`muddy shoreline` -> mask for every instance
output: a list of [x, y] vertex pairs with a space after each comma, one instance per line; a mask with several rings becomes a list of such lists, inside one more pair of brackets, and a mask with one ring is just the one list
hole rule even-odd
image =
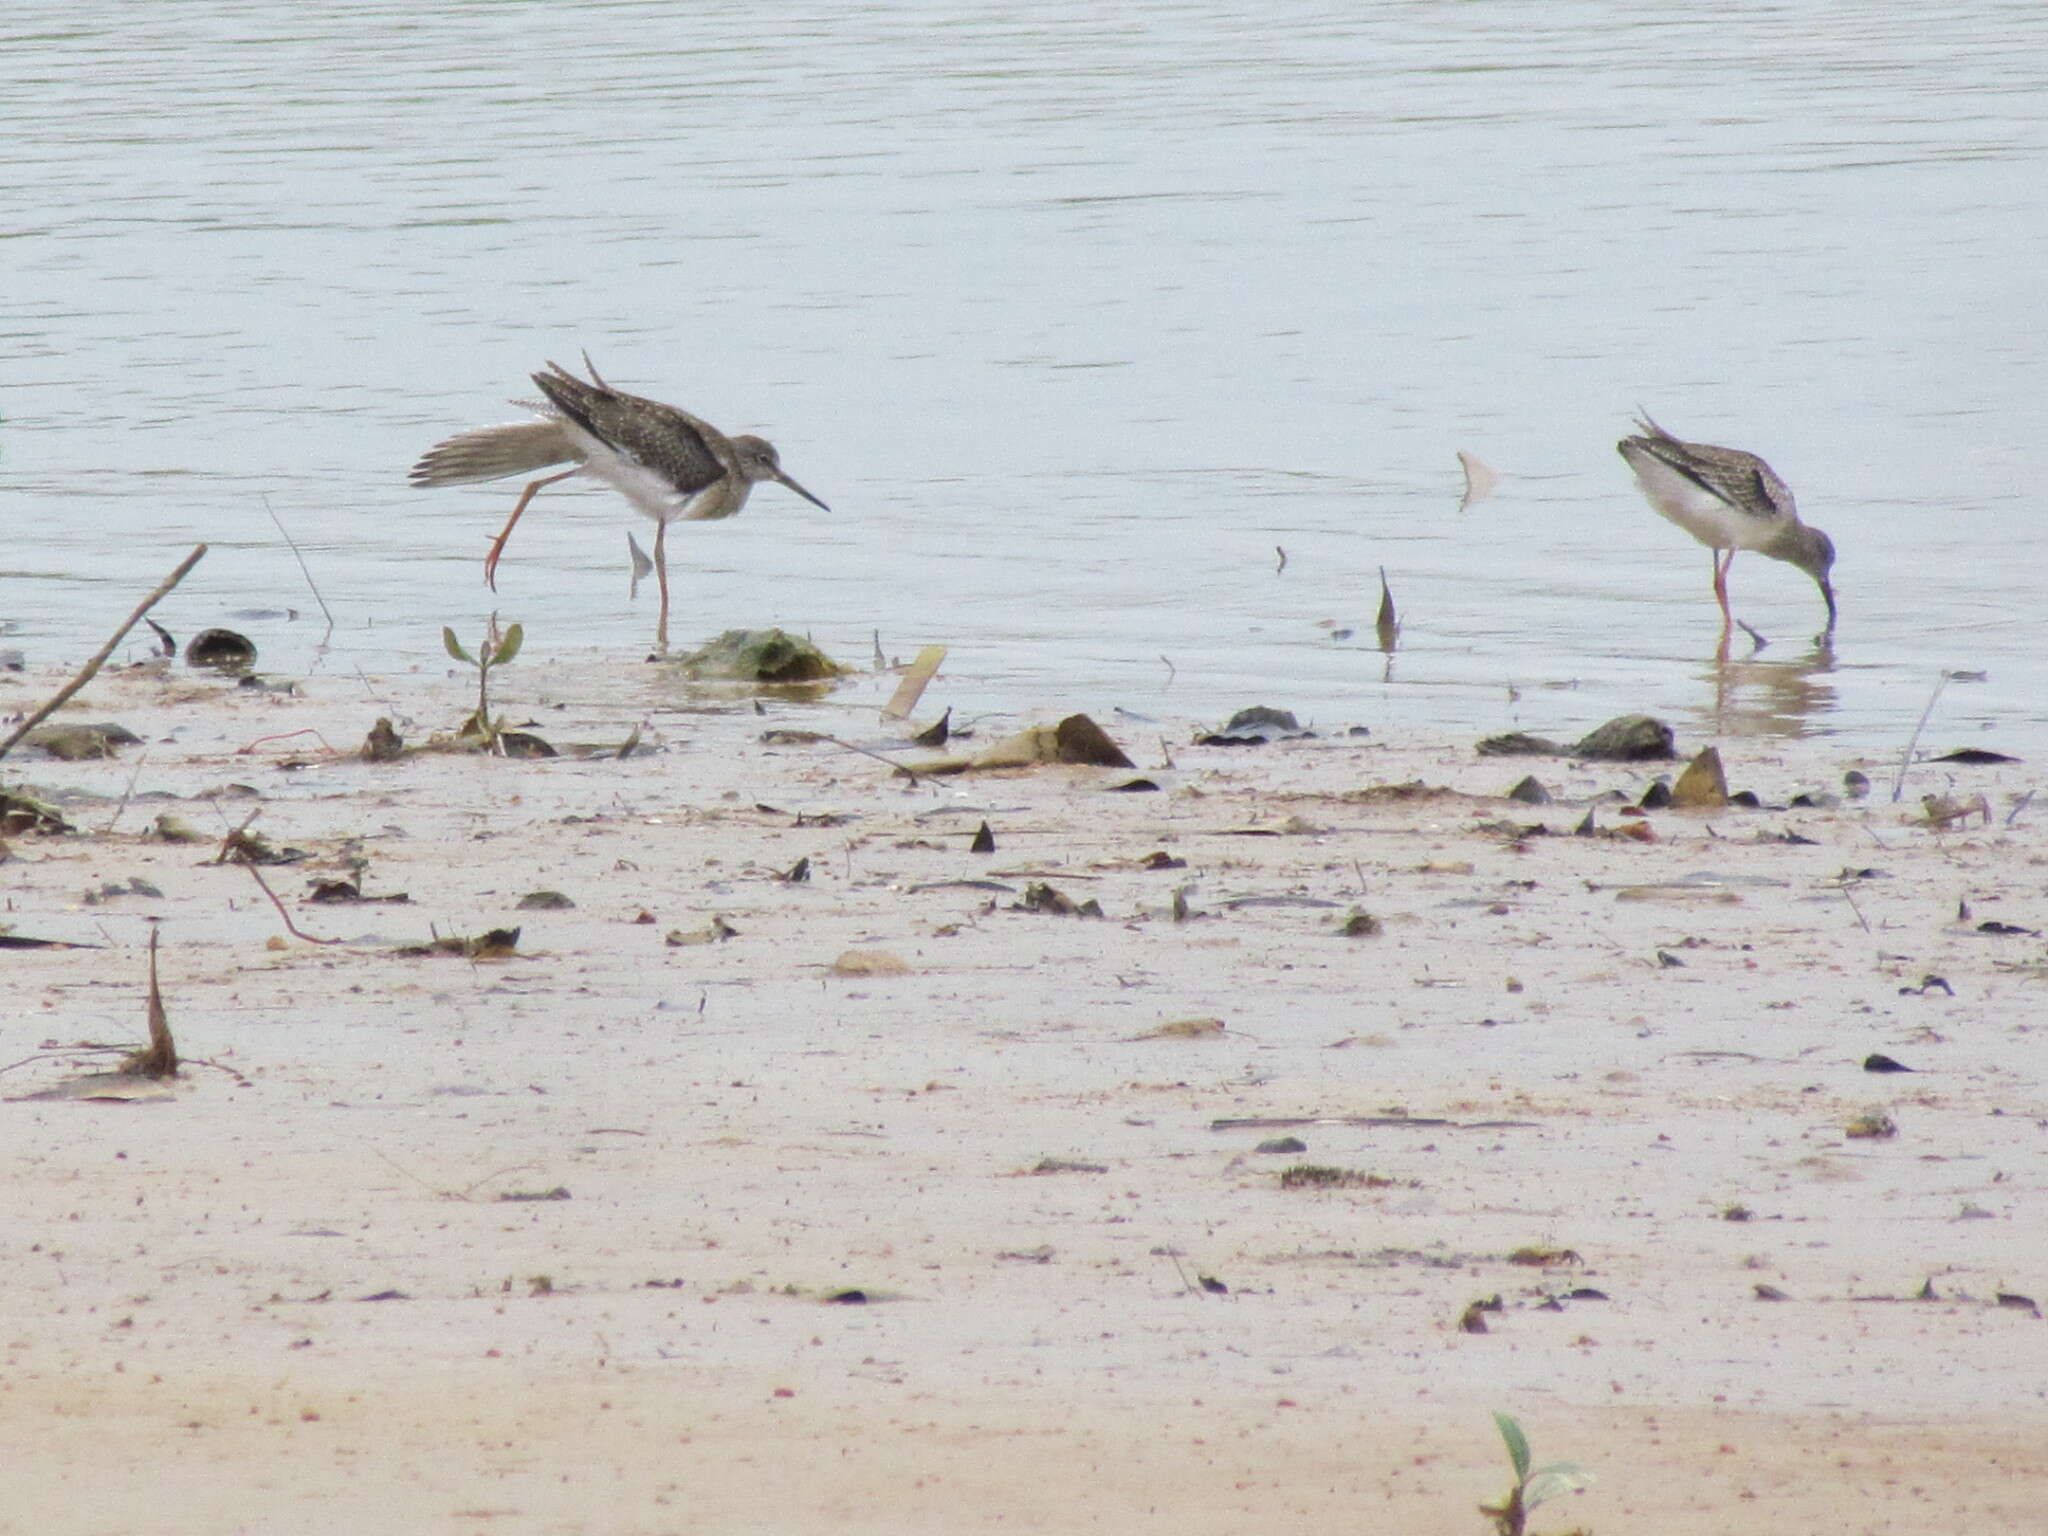
[[[492, 680], [501, 709], [566, 754], [543, 762], [429, 752], [369, 763], [356, 753], [380, 715], [412, 744], [459, 725], [475, 689], [453, 673], [312, 679], [285, 693], [136, 668], [103, 674], [60, 719], [119, 721], [142, 739], [109, 761], [60, 762], [17, 749], [0, 782], [55, 800], [78, 831], [8, 838], [8, 931], [94, 948], [9, 949], [8, 1062], [81, 1041], [140, 1041], [147, 932], [157, 927], [168, 1016], [191, 1066], [160, 1101], [0, 1103], [15, 1218], [0, 1277], [13, 1297], [0, 1410], [18, 1447], [0, 1530], [711, 1531], [1478, 1529], [1504, 1478], [1486, 1410], [1517, 1413], [1543, 1458], [1581, 1462], [1600, 1482], [1534, 1525], [1667, 1531], [2032, 1530], [2047, 1482], [2036, 1298], [2047, 1298], [2037, 1029], [2048, 965], [2033, 765], [1916, 766], [1894, 805], [1888, 764], [1835, 756], [1824, 743], [1720, 742], [1729, 780], [1761, 808], [1620, 815], [1667, 766], [1481, 758], [1470, 740], [1327, 736], [1236, 747], [1192, 745], [1214, 722], [1138, 719], [1086, 700], [975, 722], [979, 742], [1085, 707], [1134, 759], [1134, 770], [1054, 766], [911, 780], [815, 734], [885, 750], [878, 677], [809, 703], [702, 697], [644, 667], [526, 656]], [[302, 858], [263, 868], [301, 937], [214, 839], [247, 825]], [[1985, 796], [1989, 817], [1929, 825], [1920, 795]], [[14, 1098], [89, 1064], [52, 1059], [0, 1075]], [[0, 676], [0, 711], [31, 709], [60, 678]], [[518, 941], [498, 955], [408, 952], [511, 927]], [[1858, 768], [1877, 793], [1793, 808]], [[385, 902], [311, 903], [312, 882], [340, 879]], [[199, 844], [151, 836], [164, 814], [202, 831]], [[1554, 804], [1503, 798], [1533, 772]], [[1042, 885], [1100, 918], [1030, 900]], [[1298, 1165], [1350, 1176], [1282, 1185]], [[1896, 1134], [1849, 1135], [1872, 1112]]]

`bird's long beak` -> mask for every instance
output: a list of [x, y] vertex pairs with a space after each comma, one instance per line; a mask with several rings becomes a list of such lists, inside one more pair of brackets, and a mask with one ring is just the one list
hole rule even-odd
[[1831, 634], [1836, 627], [1837, 617], [1837, 602], [1830, 582], [1823, 578], [1818, 583], [1827, 608], [1827, 632]]
[[821, 509], [828, 512], [832, 509], [787, 474], [778, 471], [775, 477], [778, 482]]

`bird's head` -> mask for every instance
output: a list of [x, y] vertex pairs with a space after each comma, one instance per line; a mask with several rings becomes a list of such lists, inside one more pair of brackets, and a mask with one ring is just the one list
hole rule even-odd
[[730, 440], [743, 475], [750, 484], [771, 481], [785, 486], [823, 510], [830, 511], [829, 507], [782, 470], [777, 451], [771, 443], [757, 436], [741, 435]]
[[1795, 542], [1784, 558], [1815, 580], [1825, 601], [1828, 614], [1828, 630], [1833, 631], [1837, 615], [1837, 606], [1829, 575], [1836, 558], [1835, 548], [1830, 538], [1818, 529], [1799, 524]]

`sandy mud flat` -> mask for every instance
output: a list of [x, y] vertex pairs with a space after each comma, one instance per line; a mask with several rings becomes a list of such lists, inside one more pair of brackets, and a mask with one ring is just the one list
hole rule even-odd
[[[55, 803], [75, 831], [6, 837], [4, 936], [78, 947], [6, 947], [0, 1155], [8, 1214], [0, 1256], [0, 1532], [1324, 1532], [1478, 1533], [1506, 1478], [1487, 1410], [1517, 1414], [1542, 1459], [1579, 1462], [1598, 1483], [1537, 1513], [1534, 1530], [1683, 1533], [2036, 1532], [2048, 1527], [2048, 1090], [2048, 817], [2035, 764], [1916, 765], [1895, 804], [1891, 763], [1841, 758], [1824, 743], [1722, 742], [1729, 782], [1761, 807], [1620, 814], [1667, 766], [1480, 757], [1472, 741], [1343, 734], [1201, 747], [1202, 723], [1062, 701], [976, 724], [975, 744], [1086, 707], [1137, 768], [1049, 767], [911, 779], [820, 734], [917, 763], [877, 721], [881, 681], [807, 703], [700, 698], [644, 666], [524, 657], [493, 680], [503, 710], [565, 754], [542, 762], [419, 750], [379, 763], [356, 755], [380, 715], [413, 746], [459, 724], [474, 695], [460, 676], [318, 677], [284, 693], [176, 671], [108, 671], [60, 718], [118, 722], [142, 739], [106, 761], [9, 756], [0, 786]], [[46, 1054], [80, 1042], [139, 1043], [152, 927], [169, 1021], [188, 1064], [167, 1091], [122, 1103], [27, 1097], [110, 1060]], [[288, 920], [220, 843], [241, 826], [286, 861], [259, 866]], [[0, 714], [26, 712], [60, 677], [0, 674]], [[315, 883], [347, 880], [370, 901], [310, 902]], [[1923, 794], [1986, 809], [1929, 823]], [[1504, 798], [1533, 773], [1554, 803]], [[1853, 767], [1873, 793], [1835, 799]]]

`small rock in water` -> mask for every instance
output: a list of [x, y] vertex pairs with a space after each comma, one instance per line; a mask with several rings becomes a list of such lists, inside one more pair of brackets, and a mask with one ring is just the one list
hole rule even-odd
[[61, 760], [82, 760], [114, 757], [116, 746], [140, 744], [140, 737], [119, 724], [108, 722], [93, 724], [71, 724], [39, 727], [27, 735], [26, 742]]
[[245, 636], [229, 629], [213, 628], [202, 631], [189, 642], [184, 653], [188, 665], [207, 667], [225, 671], [243, 672], [254, 666], [257, 656], [256, 646]]
[[1646, 715], [1629, 715], [1615, 718], [1596, 728], [1572, 748], [1571, 755], [1584, 760], [1607, 761], [1673, 760], [1676, 756], [1675, 735], [1668, 724]]
[[1264, 728], [1293, 732], [1301, 730], [1297, 717], [1290, 711], [1261, 706], [1253, 706], [1239, 711], [1231, 717], [1224, 727], [1225, 732], [1256, 730]]
[[774, 684], [818, 682], [838, 676], [843, 670], [810, 641], [791, 636], [779, 628], [764, 630], [731, 630], [678, 662], [683, 671], [694, 677], [715, 677]]
[[1262, 706], [1255, 706], [1237, 711], [1220, 730], [1197, 738], [1196, 745], [1257, 745], [1275, 739], [1308, 735], [1291, 711]]

